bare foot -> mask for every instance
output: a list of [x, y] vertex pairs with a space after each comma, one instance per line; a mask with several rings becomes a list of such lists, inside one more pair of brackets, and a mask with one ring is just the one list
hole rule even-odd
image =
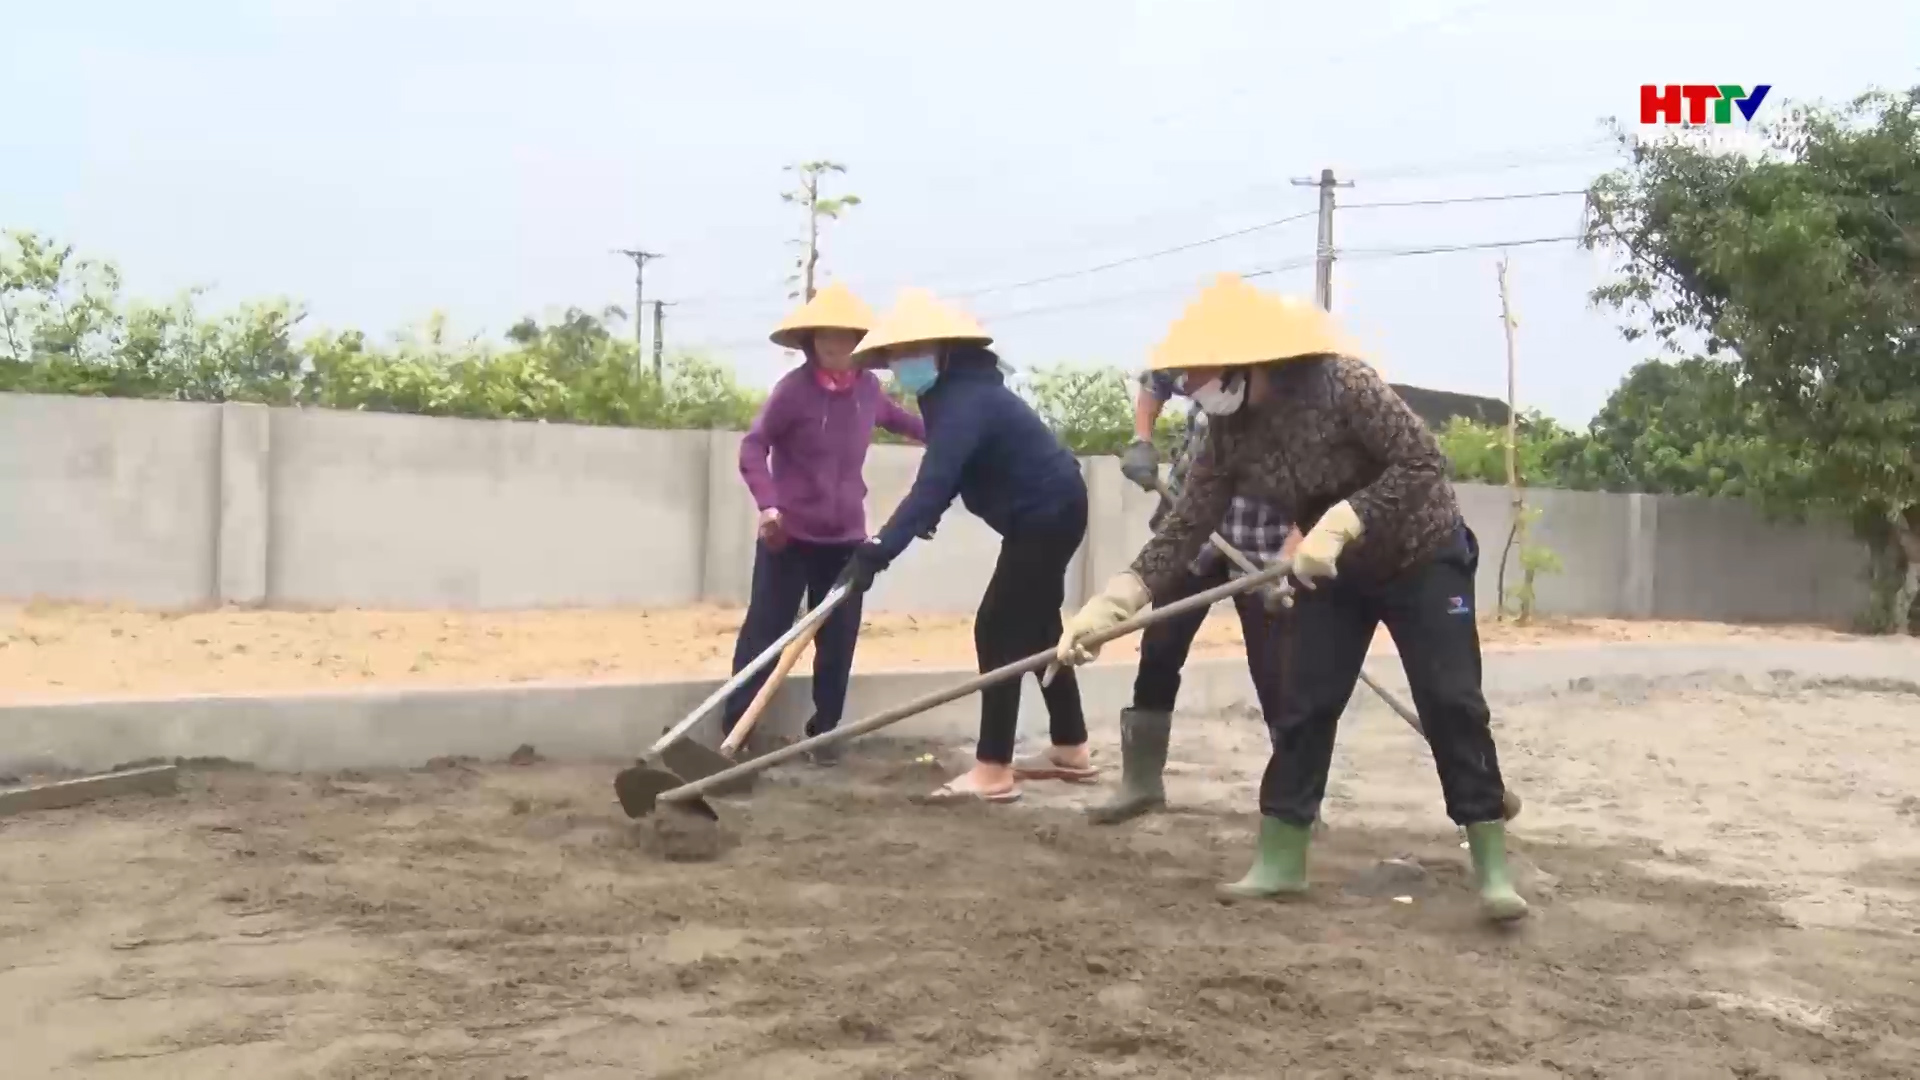
[[954, 780], [950, 786], [958, 790], [984, 794], [990, 794], [1003, 792], [1015, 787], [1015, 775], [1012, 765], [977, 761], [972, 769]]
[[1091, 767], [1091, 752], [1088, 743], [1082, 743], [1074, 746], [1050, 746], [1045, 755], [1055, 764], [1065, 768], [1078, 770]]
[[1040, 753], [1025, 756], [1015, 760], [1012, 773], [1020, 780], [1065, 780], [1071, 782], [1085, 782], [1098, 775], [1098, 769], [1092, 765], [1090, 747], [1085, 743], [1074, 746], [1052, 746]]
[[977, 762], [972, 769], [947, 783], [927, 798], [935, 802], [977, 799], [993, 802], [1011, 801], [1020, 795], [1012, 765], [983, 762]]

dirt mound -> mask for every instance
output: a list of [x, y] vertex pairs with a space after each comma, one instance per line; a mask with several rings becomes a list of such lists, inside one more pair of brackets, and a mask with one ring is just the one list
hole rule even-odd
[[[1450, 829], [1386, 830], [1338, 822], [1314, 849], [1314, 894], [1303, 902], [1223, 906], [1209, 887], [1242, 869], [1252, 822], [1229, 810], [1191, 809], [1101, 830], [1068, 808], [909, 805], [932, 777], [913, 751], [867, 749], [831, 773], [795, 772], [724, 808], [733, 845], [711, 864], [663, 862], [611, 803], [608, 769], [544, 764], [299, 777], [239, 772], [198, 774], [180, 803], [125, 802], [8, 828], [9, 873], [0, 984], [13, 997], [31, 955], [38, 997], [61, 1001], [63, 1024], [7, 1035], [29, 1064], [76, 1066], [82, 1076], [137, 1057], [145, 1075], [205, 1075], [227, 1066], [258, 1076], [1047, 1077], [1486, 1076], [1912, 1076], [1920, 1064], [1910, 972], [1920, 941], [1796, 934], [1763, 890], [1650, 872], [1641, 847], [1515, 842], [1536, 916], [1517, 933], [1486, 929], [1474, 915], [1463, 856]], [[1414, 903], [1348, 888], [1390, 859], [1416, 863], [1426, 879]], [[140, 871], [80, 881], [69, 846], [80, 828], [95, 867], [131, 862]], [[1732, 956], [1768, 978], [1727, 982], [1719, 958]]]

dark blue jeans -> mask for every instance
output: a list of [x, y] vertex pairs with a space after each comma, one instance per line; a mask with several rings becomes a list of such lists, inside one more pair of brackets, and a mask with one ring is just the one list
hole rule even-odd
[[[808, 610], [822, 602], [858, 544], [824, 544], [791, 539], [779, 552], [770, 551], [763, 543], [757, 545], [748, 610], [736, 642], [732, 671], [737, 673], [790, 630], [799, 615], [804, 597]], [[862, 596], [854, 595], [843, 602], [826, 621], [814, 639], [813, 698], [815, 713], [806, 730], [809, 736], [833, 729], [841, 719], [861, 620]], [[723, 717], [723, 731], [730, 732], [772, 672], [771, 663], [729, 697]]]

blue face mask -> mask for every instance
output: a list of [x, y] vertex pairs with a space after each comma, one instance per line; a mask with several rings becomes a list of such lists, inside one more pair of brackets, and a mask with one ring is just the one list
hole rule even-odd
[[889, 367], [895, 378], [907, 391], [917, 396], [924, 395], [935, 385], [939, 376], [938, 364], [935, 356], [923, 354], [898, 359], [891, 362]]

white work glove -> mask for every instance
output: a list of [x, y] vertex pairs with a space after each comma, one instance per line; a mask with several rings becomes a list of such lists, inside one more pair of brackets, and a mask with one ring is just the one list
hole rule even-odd
[[1088, 600], [1066, 624], [1055, 654], [1056, 662], [1063, 666], [1074, 666], [1092, 661], [1099, 653], [1099, 645], [1081, 643], [1085, 638], [1123, 623], [1151, 602], [1151, 594], [1141, 579], [1131, 572], [1123, 572], [1111, 578], [1102, 592]]
[[1316, 580], [1331, 580], [1337, 575], [1336, 563], [1345, 547], [1362, 534], [1362, 525], [1351, 505], [1343, 500], [1329, 508], [1299, 544], [1293, 554], [1292, 574], [1303, 586], [1311, 588]]

